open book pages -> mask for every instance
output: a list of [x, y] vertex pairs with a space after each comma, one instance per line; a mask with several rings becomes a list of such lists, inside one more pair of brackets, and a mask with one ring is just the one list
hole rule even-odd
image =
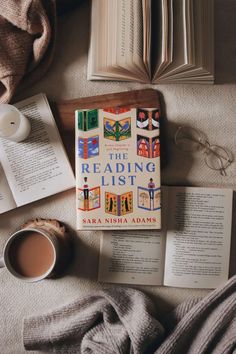
[[214, 39], [213, 20], [213, 0], [102, 0], [98, 1], [92, 0], [91, 31], [88, 66], [88, 79], [136, 81], [159, 83], [214, 83], [214, 53], [213, 43]]
[[216, 288], [228, 279], [229, 267], [232, 217], [232, 204], [233, 190], [224, 189], [189, 187], [162, 187], [163, 200], [162, 207], [162, 230], [158, 231], [151, 230], [147, 231], [123, 231], [104, 232], [101, 241], [98, 280], [103, 282], [154, 285], [161, 285], [192, 288]]
[[16, 106], [23, 114], [29, 118], [31, 125], [31, 132], [29, 136], [25, 141], [18, 143], [0, 138], [0, 214], [15, 208], [32, 202], [65, 190], [75, 187], [75, 180], [74, 175], [65, 151], [54, 119], [45, 94], [39, 94], [16, 104]]

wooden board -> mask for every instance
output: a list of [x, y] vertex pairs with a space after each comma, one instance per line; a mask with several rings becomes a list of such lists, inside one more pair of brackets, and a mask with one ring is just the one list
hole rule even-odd
[[60, 132], [72, 166], [74, 169], [75, 157], [75, 132], [74, 128], [75, 114], [75, 110], [79, 109], [102, 108], [122, 106], [130, 107], [151, 108], [158, 107], [160, 110], [159, 96], [158, 91], [151, 89], [128, 91], [97, 96], [81, 98], [58, 102], [50, 102], [51, 107]]

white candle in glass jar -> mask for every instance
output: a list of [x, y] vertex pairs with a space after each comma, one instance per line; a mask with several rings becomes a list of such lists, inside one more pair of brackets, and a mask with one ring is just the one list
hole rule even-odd
[[15, 107], [11, 105], [7, 104], [0, 104], [0, 138], [3, 138], [17, 142], [20, 142], [26, 139], [30, 133], [31, 127], [29, 120]]

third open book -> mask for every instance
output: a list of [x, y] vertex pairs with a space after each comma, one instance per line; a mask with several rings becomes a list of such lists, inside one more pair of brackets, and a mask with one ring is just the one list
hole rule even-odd
[[228, 279], [229, 269], [232, 211], [232, 201], [233, 191], [229, 189], [190, 187], [162, 187], [163, 196], [162, 217], [163, 222], [161, 231], [148, 230], [148, 231], [104, 232], [102, 237], [98, 277], [100, 281], [108, 282], [150, 285], [161, 285], [194, 288], [216, 288]]
[[115, 80], [149, 82], [156, 83], [213, 83], [214, 77], [213, 32], [213, 0], [92, 0], [91, 34], [88, 67], [88, 80]]

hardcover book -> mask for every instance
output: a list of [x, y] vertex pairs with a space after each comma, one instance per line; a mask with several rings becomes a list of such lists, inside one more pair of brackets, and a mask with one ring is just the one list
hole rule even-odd
[[76, 145], [76, 189], [77, 211], [77, 230], [150, 229], [159, 229], [161, 225], [160, 170], [160, 108], [134, 108], [116, 107], [112, 108], [91, 110], [76, 110], [75, 115]]

